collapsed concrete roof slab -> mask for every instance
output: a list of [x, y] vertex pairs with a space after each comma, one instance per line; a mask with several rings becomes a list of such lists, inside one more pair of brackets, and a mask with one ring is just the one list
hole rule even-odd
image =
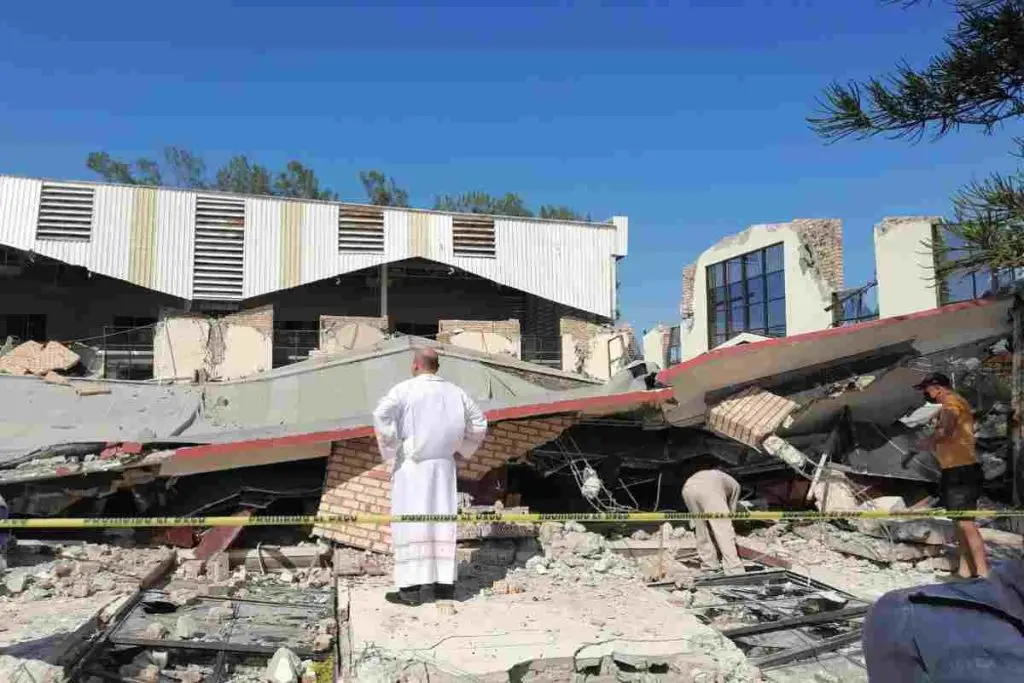
[[785, 375], [809, 368], [838, 364], [883, 348], [905, 345], [913, 355], [927, 355], [1008, 333], [1009, 299], [984, 299], [960, 303], [917, 313], [816, 332], [716, 349], [658, 373], [658, 380], [672, 387], [677, 405], [665, 409], [666, 418], [675, 425], [686, 426], [702, 424], [707, 409], [706, 396], [728, 389], [738, 390], [754, 383], [768, 388]]

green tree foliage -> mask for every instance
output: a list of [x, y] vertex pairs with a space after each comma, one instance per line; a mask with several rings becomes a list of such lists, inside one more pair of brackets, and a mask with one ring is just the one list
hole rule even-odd
[[337, 199], [337, 194], [328, 189], [322, 188], [315, 172], [297, 161], [289, 161], [284, 170], [275, 174], [265, 166], [253, 162], [244, 155], [233, 156], [209, 178], [205, 161], [187, 150], [175, 147], [164, 148], [162, 163], [147, 158], [130, 163], [115, 160], [106, 152], [92, 152], [87, 159], [86, 166], [106, 181], [127, 184], [177, 187], [191, 189], [207, 189], [244, 194], [265, 195], [311, 199]]
[[[94, 152], [88, 155], [86, 166], [103, 179], [114, 183], [215, 190], [243, 194], [326, 200], [338, 200], [337, 193], [322, 186], [315, 172], [298, 161], [289, 161], [283, 171], [275, 172], [243, 155], [233, 156], [210, 177], [204, 160], [187, 150], [176, 147], [165, 147], [162, 162], [144, 158], [133, 162], [116, 161], [106, 152]], [[495, 196], [482, 192], [468, 192], [457, 195], [442, 195], [435, 198], [435, 206], [438, 210], [512, 216], [531, 217], [535, 215], [553, 220], [590, 221], [590, 216], [581, 214], [566, 206], [542, 205], [536, 215], [520, 195], [513, 193]], [[378, 170], [361, 171], [359, 177], [368, 201], [376, 206], [409, 207], [409, 192], [398, 186], [395, 180]]]
[[456, 195], [441, 195], [435, 198], [435, 209], [445, 211], [464, 213], [476, 213], [509, 216], [532, 217], [533, 213], [526, 204], [522, 197], [514, 193], [507, 193], [500, 197], [493, 196], [487, 193], [475, 191]]
[[386, 176], [383, 172], [375, 170], [361, 172], [360, 177], [366, 196], [371, 204], [383, 206], [408, 207], [408, 195], [407, 191], [398, 187], [393, 179]]
[[[817, 134], [829, 142], [849, 137], [864, 139], [879, 135], [916, 141], [928, 136], [935, 140], [967, 126], [993, 135], [1004, 123], [1024, 117], [1024, 0], [947, 0], [958, 16], [958, 24], [946, 38], [944, 50], [919, 69], [905, 63], [897, 64], [892, 73], [861, 82], [833, 83], [824, 91], [819, 114], [807, 120]], [[934, 246], [946, 255], [944, 269], [982, 270], [1024, 265], [1024, 172], [1019, 170], [1008, 176], [996, 175], [964, 187], [953, 199], [954, 220], [945, 227], [964, 244], [952, 249], [939, 244]], [[904, 0], [903, 5], [919, 5], [921, 0]], [[1017, 140], [1018, 154], [1024, 150], [1024, 142]]]

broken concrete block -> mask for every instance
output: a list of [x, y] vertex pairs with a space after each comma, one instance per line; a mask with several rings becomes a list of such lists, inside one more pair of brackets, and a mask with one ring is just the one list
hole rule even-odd
[[40, 660], [26, 659], [4, 654], [0, 656], [0, 680], [15, 683], [64, 683], [65, 679], [64, 671], [62, 667], [52, 665]]
[[144, 632], [145, 639], [150, 640], [161, 640], [169, 633], [168, 629], [164, 624], [157, 622], [153, 622], [147, 626]]
[[81, 599], [88, 597], [92, 592], [92, 588], [88, 579], [83, 579], [75, 582], [72, 587], [71, 592], [72, 598]]
[[283, 583], [289, 584], [294, 583], [295, 577], [293, 573], [287, 570], [281, 572], [278, 576], [279, 580]]
[[211, 621], [218, 622], [222, 622], [229, 621], [234, 618], [234, 611], [230, 604], [226, 604], [211, 608], [209, 612], [209, 617]]
[[198, 580], [202, 574], [204, 565], [203, 560], [186, 560], [181, 565], [179, 569], [181, 575], [185, 580], [194, 581]]
[[363, 558], [358, 554], [346, 549], [338, 549], [334, 555], [334, 571], [337, 576], [358, 576], [363, 574]]
[[5, 586], [9, 594], [13, 595], [17, 595], [23, 592], [27, 585], [27, 575], [23, 572], [10, 572], [5, 578]]
[[70, 386], [70, 380], [67, 378], [53, 371], [49, 371], [43, 378], [44, 382], [55, 385], [64, 386]]
[[192, 638], [199, 634], [198, 626], [193, 618], [188, 615], [181, 615], [176, 622], [175, 636], [179, 639], [186, 640]]
[[221, 552], [215, 554], [208, 559], [205, 566], [206, 574], [214, 583], [222, 583], [229, 580], [231, 576], [229, 557], [226, 553]]
[[315, 636], [313, 643], [313, 648], [315, 652], [324, 652], [330, 649], [333, 640], [331, 636], [324, 633], [320, 633]]
[[275, 653], [269, 662], [266, 669], [265, 676], [269, 683], [297, 683], [299, 679], [299, 672], [301, 665], [301, 660], [295, 653], [286, 648], [280, 648]]
[[160, 668], [154, 665], [148, 665], [141, 670], [135, 679], [140, 683], [160, 683]]

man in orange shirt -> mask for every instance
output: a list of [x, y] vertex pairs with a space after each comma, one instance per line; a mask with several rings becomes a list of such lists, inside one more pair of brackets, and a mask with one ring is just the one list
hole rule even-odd
[[[941, 373], [932, 373], [914, 387], [922, 390], [927, 401], [942, 405], [934, 434], [921, 443], [922, 447], [933, 452], [941, 468], [940, 491], [940, 505], [949, 510], [968, 510], [976, 508], [984, 479], [975, 451], [974, 421], [972, 409], [965, 399], [952, 390], [950, 379]], [[955, 519], [959, 561], [958, 573], [962, 578], [983, 577], [989, 573], [983, 540], [974, 519]]]

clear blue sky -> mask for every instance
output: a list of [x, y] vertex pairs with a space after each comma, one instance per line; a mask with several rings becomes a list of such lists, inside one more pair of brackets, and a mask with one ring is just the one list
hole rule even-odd
[[394, 2], [358, 3], [250, 0], [246, 2], [6, 2], [0, 20], [0, 172], [86, 179], [85, 154], [104, 149], [117, 156], [155, 155], [166, 143], [188, 147], [215, 163], [238, 152], [275, 167], [294, 157], [310, 165], [346, 199], [362, 198], [356, 172], [380, 167], [409, 189], [414, 205], [429, 205], [436, 193], [472, 190], [520, 192], [531, 204], [564, 203], [601, 218], [624, 213], [631, 221], [630, 252], [620, 271], [623, 318], [639, 327], [678, 319], [681, 268], [719, 238], [751, 223], [785, 221], [797, 217], [837, 217], [844, 220], [847, 284], [858, 284], [873, 276], [872, 226], [886, 214], [947, 214], [949, 194], [969, 179], [1013, 167], [1007, 132], [990, 138], [966, 132], [936, 144], [877, 141], [824, 145], [804, 124], [819, 92], [833, 78], [857, 78], [881, 72], [903, 57], [916, 64], [938, 49], [954, 18], [945, 2], [905, 10], [872, 0], [769, 0], [593, 4], [450, 2], [425, 8]]

